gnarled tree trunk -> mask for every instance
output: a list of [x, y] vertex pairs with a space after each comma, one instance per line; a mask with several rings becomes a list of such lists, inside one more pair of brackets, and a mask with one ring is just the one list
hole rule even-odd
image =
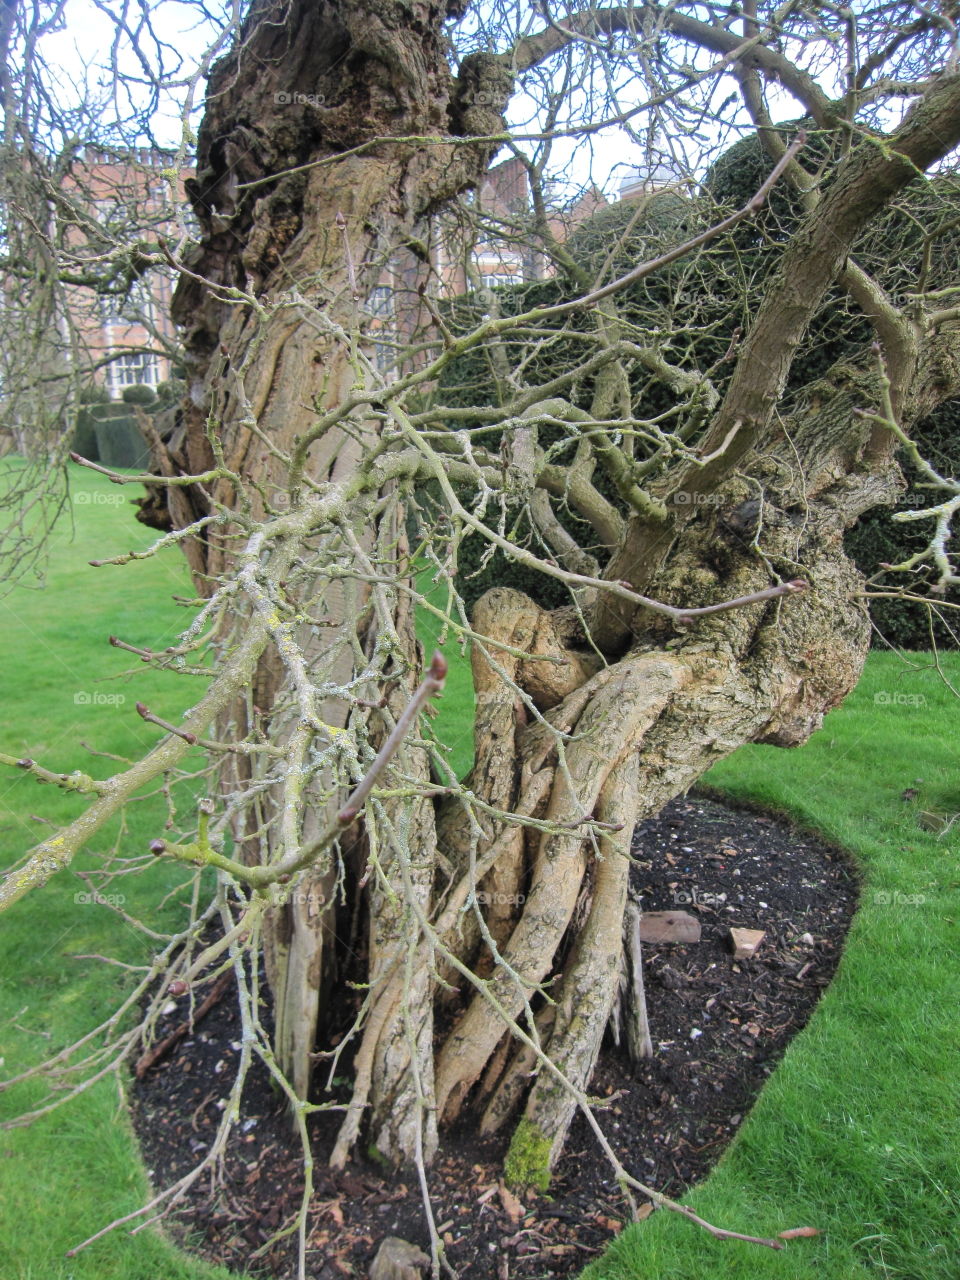
[[[710, 429], [703, 454], [626, 519], [605, 522], [616, 541], [604, 576], [681, 610], [766, 591], [773, 575], [810, 581], [797, 598], [763, 599], [680, 626], [599, 592], [586, 635], [574, 609], [550, 613], [515, 591], [495, 590], [477, 605], [472, 659], [477, 697], [476, 765], [468, 784], [478, 802], [431, 798], [428, 750], [415, 738], [402, 749], [393, 786], [356, 840], [318, 858], [271, 916], [266, 955], [276, 1008], [278, 1058], [302, 1098], [310, 1087], [313, 1051], [339, 1024], [344, 984], [335, 937], [345, 931], [368, 959], [355, 1089], [333, 1160], [343, 1162], [367, 1119], [373, 1144], [392, 1162], [433, 1154], [439, 1125], [457, 1118], [478, 1090], [486, 1132], [515, 1115], [534, 1070], [523, 1120], [547, 1169], [557, 1157], [575, 1104], [569, 1088], [587, 1089], [619, 981], [630, 838], [635, 824], [694, 783], [713, 763], [746, 742], [800, 744], [858, 680], [870, 632], [841, 536], [858, 515], [896, 492], [892, 436], [852, 411], [878, 402], [870, 358], [826, 374], [816, 392], [775, 414], [796, 348], [864, 226], [912, 177], [960, 138], [960, 91], [953, 76], [900, 129], [893, 149], [859, 148], [787, 251]], [[497, 134], [511, 85], [507, 61], [475, 54], [453, 79], [445, 58], [442, 8], [413, 0], [270, 4], [253, 8], [235, 52], [213, 70], [192, 197], [205, 237], [175, 300], [189, 350], [190, 403], [180, 463], [187, 472], [219, 471], [210, 486], [170, 491], [173, 523], [224, 511], [188, 549], [201, 590], [238, 564], [238, 477], [256, 505], [290, 503], [291, 522], [274, 532], [280, 547], [304, 498], [339, 483], [343, 501], [303, 543], [290, 576], [262, 587], [271, 549], [260, 546], [235, 607], [266, 610], [275, 644], [250, 693], [220, 726], [226, 741], [258, 732], [285, 752], [289, 772], [268, 788], [243, 753], [223, 775], [223, 794], [253, 797], [236, 811], [236, 834], [246, 861], [265, 863], [315, 838], [343, 803], [339, 780], [367, 764], [349, 756], [349, 731], [362, 719], [377, 742], [395, 720], [420, 668], [408, 597], [402, 485], [407, 479], [403, 414], [370, 392], [372, 372], [357, 354], [358, 306], [376, 284], [386, 253], [416, 242], [426, 216], [481, 177], [493, 148], [462, 137]], [[895, 369], [900, 417], [908, 425], [960, 384], [956, 331], [948, 326], [935, 335], [905, 334]], [[763, 553], [742, 535], [762, 491]], [[320, 751], [322, 762], [299, 793], [290, 778]], [[356, 400], [356, 413], [325, 428], [326, 411]], [[608, 416], [627, 384], [619, 374], [598, 416]], [[712, 495], [709, 503], [670, 504], [676, 491]], [[439, 1004], [450, 1028], [440, 1037], [433, 1020]]]
[[[438, 134], [499, 132], [509, 79], [478, 55], [454, 82], [444, 57], [444, 5], [340, 3], [278, 5], [255, 3], [231, 53], [212, 70], [195, 177], [187, 186], [204, 238], [178, 288], [173, 309], [185, 335], [189, 385], [185, 429], [176, 460], [183, 472], [197, 474], [219, 465], [255, 490], [255, 509], [295, 508], [301, 492], [354, 477], [361, 459], [377, 447], [382, 425], [361, 412], [344, 429], [316, 432], [317, 419], [370, 380], [344, 335], [358, 333], [360, 311], [391, 252], [417, 236], [431, 210], [478, 179], [490, 157], [489, 145], [420, 146], [370, 139]], [[432, 995], [429, 972], [416, 953], [417, 928], [403, 894], [411, 887], [428, 907], [433, 875], [431, 806], [421, 802], [403, 821], [403, 847], [419, 852], [415, 869], [387, 858], [365, 889], [372, 1005], [360, 1057], [360, 1083], [340, 1148], [352, 1138], [369, 1094], [374, 1140], [391, 1159], [410, 1158], [416, 1149], [411, 1113], [426, 1116], [425, 1149], [432, 1154]], [[372, 602], [370, 586], [329, 572], [342, 552], [344, 526], [356, 535], [356, 554], [375, 556], [403, 531], [400, 500], [388, 481], [359, 493], [330, 533], [320, 533], [282, 603], [309, 620], [292, 624], [289, 636], [318, 686], [349, 687], [368, 656], [387, 643], [391, 660], [369, 665], [396, 683], [388, 705], [416, 679], [420, 663], [407, 601], [393, 589]], [[331, 1023], [329, 995], [338, 976], [334, 937], [359, 904], [337, 907], [338, 868], [329, 856], [319, 861], [267, 920], [266, 953], [275, 1006], [277, 1059], [301, 1098], [309, 1091], [318, 1023]], [[237, 816], [235, 831], [247, 862], [270, 862], [287, 848], [314, 840], [343, 801], [332, 770], [313, 777], [297, 812], [268, 827], [277, 787]], [[280, 643], [260, 664], [252, 694], [226, 715], [220, 728], [227, 741], [242, 741], [254, 730], [300, 759], [310, 749], [299, 733], [300, 712], [287, 696], [291, 674]], [[186, 547], [199, 590], [209, 593], [223, 573], [236, 568], [237, 526], [228, 520]], [[173, 526], [237, 505], [238, 485], [222, 477], [208, 487], [168, 490]], [[360, 709], [340, 697], [318, 704], [314, 739], [334, 746]], [[221, 777], [224, 796], [252, 790], [258, 780], [249, 756], [237, 755]], [[406, 774], [428, 778], [424, 750], [406, 746], [400, 766]], [[296, 463], [305, 481], [291, 485], [289, 459], [313, 431], [318, 438]], [[372, 679], [357, 697], [376, 702], [381, 690]], [[347, 876], [355, 896], [363, 868], [351, 865]], [[235, 615], [224, 626], [225, 644], [233, 642]]]

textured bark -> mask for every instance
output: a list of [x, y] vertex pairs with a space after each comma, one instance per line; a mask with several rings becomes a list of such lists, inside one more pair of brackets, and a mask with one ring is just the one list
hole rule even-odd
[[[541, 1039], [545, 1051], [576, 1089], [587, 1088], [619, 982], [626, 887], [626, 850], [635, 822], [655, 812], [698, 779], [714, 762], [749, 740], [799, 744], [820, 724], [824, 710], [840, 701], [857, 681], [868, 646], [869, 626], [864, 611], [849, 603], [859, 577], [844, 558], [838, 535], [803, 558], [817, 582], [799, 609], [761, 604], [711, 619], [668, 651], [655, 646], [608, 666], [547, 714], [548, 722], [568, 735], [562, 766], [554, 753], [554, 738], [539, 724], [531, 724], [519, 735], [520, 758], [526, 771], [550, 775], [551, 791], [546, 814], [559, 825], [573, 823], [589, 814], [622, 828], [601, 837], [599, 861], [576, 829], [541, 836], [523, 912], [485, 988], [501, 1013], [477, 994], [446, 1040], [437, 1060], [437, 1106], [444, 1121], [458, 1115], [502, 1037], [503, 1013], [525, 1020], [524, 1009], [552, 1012]], [[575, 1105], [567, 1089], [541, 1067], [524, 1118], [549, 1145], [549, 1165], [558, 1157]], [[538, 1059], [530, 1049], [520, 1048], [504, 1072], [483, 1114], [482, 1131], [492, 1132], [512, 1115]], [[702, 560], [717, 551], [713, 537], [687, 530], [684, 558], [673, 562], [677, 590], [703, 589], [708, 575]], [[747, 594], [765, 571], [740, 548], [729, 570], [730, 591]], [[577, 923], [575, 907], [585, 889], [591, 902], [585, 923]], [[552, 1005], [543, 1005], [539, 985], [549, 978]], [[504, 684], [499, 694], [505, 703], [516, 695]], [[592, 860], [592, 879], [584, 876]]]
[[[645, 732], [688, 676], [683, 667], [666, 656], [628, 661], [598, 673], [586, 686], [585, 695], [574, 694], [583, 705], [566, 732], [577, 731], [557, 769], [546, 816], [552, 824], [571, 826], [570, 835], [544, 835], [540, 840], [530, 888], [522, 913], [488, 985], [487, 993], [510, 1018], [518, 1016], [549, 968], [571, 919], [585, 869], [584, 840], [577, 826], [594, 812], [606, 780], [621, 760], [637, 750]], [[488, 999], [478, 994], [440, 1052], [437, 1064], [437, 1104], [442, 1119], [455, 1117], [503, 1031], [491, 1014]], [[561, 703], [560, 712], [571, 709]]]
[[621, 964], [620, 999], [616, 1031], [618, 1044], [625, 1037], [629, 1056], [634, 1063], [653, 1056], [652, 1040], [648, 1017], [643, 972], [642, 944], [640, 936], [640, 910], [634, 903], [628, 903], [625, 915], [624, 942], [624, 957]]
[[[429, 915], [436, 868], [436, 835], [432, 804], [424, 798], [411, 802], [398, 798], [383, 801], [383, 832], [368, 819], [367, 832], [371, 861], [378, 863], [367, 889], [371, 987], [377, 1001], [376, 1031], [366, 1033], [360, 1052], [371, 1058], [371, 1088], [368, 1120], [373, 1142], [382, 1157], [397, 1165], [418, 1150], [429, 1161], [437, 1148], [433, 1045], [433, 985], [429, 948], [419, 921]], [[408, 597], [398, 608], [394, 631], [405, 653], [415, 648], [413, 609]], [[424, 751], [406, 751], [405, 772], [410, 780], [426, 788], [430, 781], [429, 765]], [[390, 696], [394, 723], [417, 683], [409, 669]], [[353, 1106], [360, 1100], [355, 1092]]]
[[[471, 657], [476, 706], [475, 759], [469, 785], [490, 805], [512, 814], [517, 811], [523, 772], [519, 743], [529, 714], [520, 690], [540, 709], [552, 708], [568, 693], [584, 684], [596, 663], [561, 644], [555, 617], [519, 592], [502, 588], [490, 591], [477, 603], [473, 617], [474, 629], [495, 643], [474, 646]], [[487, 925], [498, 947], [508, 938], [516, 919], [525, 872], [525, 839], [522, 827], [514, 823], [494, 823], [491, 837], [482, 842], [483, 853], [498, 839], [504, 848], [480, 885], [488, 905]], [[503, 696], [504, 683], [518, 690], [511, 701]]]
[[[466, 61], [456, 82], [448, 69], [444, 31], [445, 6], [413, 1], [281, 5], [264, 0], [252, 7], [234, 51], [213, 68], [190, 195], [204, 236], [177, 290], [173, 309], [185, 335], [189, 384], [184, 437], [176, 459], [185, 471], [202, 471], [215, 464], [211, 427], [226, 467], [271, 495], [287, 493], [287, 476], [265, 443], [289, 453], [314, 425], [318, 410], [343, 403], [358, 377], [338, 334], [356, 325], [358, 305], [375, 285], [385, 256], [417, 231], [429, 211], [479, 178], [490, 158], [489, 146], [381, 146], [362, 155], [343, 155], [377, 136], [497, 132], [511, 79], [483, 54]], [[382, 848], [383, 878], [370, 881], [370, 980], [377, 995], [365, 1041], [374, 1140], [390, 1158], [412, 1157], [417, 1147], [414, 1132], [426, 1115], [425, 1148], [433, 1150], [430, 976], [422, 958], [409, 967], [409, 909], [401, 907], [398, 861]], [[287, 903], [267, 917], [266, 946], [268, 974], [276, 1005], [277, 1058], [302, 1098], [309, 1090], [316, 1036], [335, 977], [335, 868], [326, 862], [298, 881]], [[366, 592], [327, 578], [324, 539], [314, 547], [316, 572], [292, 604], [312, 617], [294, 636], [321, 683], [344, 686], [354, 673], [358, 622], [364, 614]], [[255, 723], [281, 745], [296, 732], [284, 707], [285, 673], [275, 660], [260, 664], [252, 697], [232, 709], [220, 726], [228, 739], [244, 737]], [[349, 477], [378, 439], [379, 425], [353, 420], [349, 433], [332, 429], [309, 450], [306, 471], [315, 483]], [[233, 529], [228, 524], [186, 546], [200, 592], [231, 566]], [[169, 489], [170, 519], [177, 528], [218, 507], [233, 509], [237, 497], [228, 481], [217, 481], [209, 491]], [[342, 799], [323, 777], [305, 794], [300, 838], [304, 844], [323, 829]], [[432, 809], [420, 802], [412, 815], [394, 814], [398, 845], [428, 851], [434, 841]], [[418, 658], [412, 628], [398, 616], [394, 619], [401, 690], [415, 678]], [[262, 862], [274, 856], [277, 835], [258, 836], [263, 812], [249, 814], [242, 829], [244, 858]], [[417, 858], [402, 872], [427, 909], [433, 873], [432, 858]], [[351, 705], [328, 700], [320, 713], [331, 737], [348, 726]], [[239, 756], [222, 782], [228, 794], [252, 782], [249, 760]], [[379, 518], [349, 513], [361, 546], [370, 550]], [[401, 763], [408, 776], [428, 777], [424, 752], [408, 748]], [[237, 305], [235, 289], [255, 294], [259, 306]], [[417, 1083], [409, 1069], [413, 1057], [422, 1065]], [[296, 174], [274, 175], [303, 165], [314, 166]]]
[[[509, 701], [500, 695], [501, 681], [516, 682], [522, 660], [508, 650], [494, 649], [488, 651], [500, 670], [493, 667], [479, 644], [472, 651], [472, 673], [476, 701], [475, 758], [470, 784], [491, 805], [510, 814], [515, 810], [520, 782], [516, 739], [526, 720], [526, 709], [518, 695]], [[480, 883], [481, 891], [489, 899], [487, 926], [498, 947], [507, 941], [517, 914], [517, 903], [524, 877], [524, 831], [519, 825], [496, 823], [483, 849], [499, 838], [504, 846], [495, 864]], [[491, 592], [479, 602], [472, 619], [479, 633], [521, 652], [531, 650], [541, 610], [519, 592]]]
[[[565, 966], [552, 1033], [545, 1049], [550, 1059], [572, 1085], [584, 1092], [589, 1084], [618, 987], [622, 955], [623, 918], [626, 907], [630, 865], [629, 855], [639, 804], [639, 750], [626, 755], [608, 775], [599, 798], [597, 818], [620, 829], [601, 837], [595, 865], [590, 912], [576, 939], [572, 954]], [[576, 1099], [551, 1074], [541, 1070], [524, 1112], [527, 1120], [552, 1139], [551, 1164], [559, 1157], [569, 1124], [576, 1110]]]
[[[946, 76], [885, 147], [857, 146], [787, 250], [705, 439], [706, 465], [682, 467], [655, 497], [660, 516], [623, 516], [589, 484], [591, 467], [574, 472], [584, 511], [611, 557], [603, 573], [681, 609], [747, 595], [802, 575], [811, 588], [795, 600], [763, 601], [677, 629], [660, 615], [589, 596], [592, 646], [571, 610], [545, 611], [517, 591], [494, 590], [477, 605], [472, 658], [477, 707], [474, 809], [463, 796], [436, 806], [423, 796], [431, 777], [422, 744], [406, 745], [396, 769], [412, 796], [385, 797], [342, 862], [319, 860], [268, 922], [267, 969], [277, 1004], [277, 1056], [302, 1097], [310, 1087], [311, 1055], [337, 981], [338, 891], [363, 920], [369, 983], [354, 1095], [333, 1158], [343, 1164], [367, 1119], [374, 1144], [392, 1162], [434, 1152], [438, 1127], [478, 1100], [487, 1133], [513, 1114], [539, 1065], [524, 1117], [557, 1156], [575, 1104], [529, 1046], [514, 1041], [532, 1030], [574, 1087], [586, 1090], [620, 979], [628, 843], [634, 824], [695, 782], [715, 761], [747, 742], [800, 744], [857, 682], [870, 633], [841, 537], [860, 513], [892, 497], [900, 483], [890, 436], [853, 415], [879, 401], [870, 356], [834, 369], [790, 405], [781, 400], [795, 350], [863, 227], [915, 174], [960, 140], [960, 80]], [[344, 341], [389, 252], [418, 237], [424, 217], [482, 176], [493, 147], [382, 140], [498, 133], [511, 87], [510, 59], [475, 53], [451, 77], [442, 26], [451, 10], [419, 0], [296, 0], [288, 7], [266, 0], [253, 6], [235, 51], [213, 69], [192, 197], [205, 236], [174, 306], [186, 334], [190, 390], [180, 465], [201, 472], [217, 461], [267, 493], [287, 492], [287, 475], [270, 448], [292, 453], [330, 406], [346, 404], [362, 373]], [[402, 507], [389, 484], [358, 499], [302, 550], [292, 631], [317, 682], [344, 689], [375, 653], [389, 651], [387, 708], [363, 711], [375, 740], [383, 737], [415, 682], [420, 660], [403, 591], [385, 587], [370, 558], [403, 579]], [[897, 402], [907, 426], [960, 386], [958, 333], [948, 325], [935, 334], [908, 334], [896, 353]], [[277, 794], [264, 794], [237, 827], [244, 858], [260, 862], [321, 832], [341, 801], [332, 769], [315, 776], [298, 809], [261, 834]], [[259, 666], [251, 693], [219, 726], [226, 741], [258, 727], [293, 755], [303, 731], [277, 654]], [[356, 415], [310, 445], [304, 471], [316, 485], [348, 477], [384, 442], [380, 417]], [[201, 592], [231, 566], [238, 525], [212, 526], [186, 549]], [[170, 489], [170, 517], [176, 525], [238, 502], [231, 482], [219, 479], [209, 491]], [[531, 490], [538, 456], [524, 427], [503, 452], [520, 492]], [[595, 409], [605, 415], [625, 408], [626, 374], [614, 364], [597, 381]], [[328, 700], [319, 711], [329, 745], [361, 714], [358, 702]], [[742, 513], [763, 493], [762, 555], [743, 534]], [[559, 555], [571, 554], [539, 495], [532, 516]], [[257, 782], [249, 756], [235, 756], [225, 795]], [[521, 42], [515, 65], [526, 66], [564, 33]], [[671, 488], [711, 494], [711, 503], [661, 507]], [[438, 998], [455, 1021], [440, 1045], [433, 1022]], [[357, 575], [346, 583], [330, 567], [346, 545]], [[568, 494], [560, 467], [541, 476], [543, 493]], [[706, 27], [705, 46], [729, 50], [735, 35]], [[830, 114], [817, 88], [798, 82], [824, 120]], [[639, 485], [624, 454], [621, 493]], [[434, 973], [458, 986], [439, 995]], [[621, 454], [599, 437], [593, 451]], [[431, 930], [448, 954], [430, 949]]]
[[[763, 602], [706, 619], [678, 637], [670, 624], [654, 617], [634, 636], [634, 651], [577, 687], [546, 714], [547, 723], [566, 734], [563, 767], [555, 756], [556, 738], [539, 722], [530, 723], [517, 734], [520, 769], [527, 777], [549, 775], [551, 791], [546, 813], [562, 824], [596, 812], [608, 780], [607, 802], [637, 796], [636, 808], [624, 816], [625, 830], [686, 789], [717, 760], [746, 742], [801, 744], [856, 683], [869, 645], [866, 611], [854, 601], [861, 578], [842, 552], [843, 531], [862, 511], [896, 492], [898, 473], [889, 457], [862, 467], [872, 429], [851, 411], [876, 393], [872, 372], [856, 366], [832, 371], [815, 394], [797, 405], [783, 435], [749, 466], [765, 489], [764, 560], [755, 554], [733, 517], [757, 490], [745, 480], [732, 481], [679, 530], [669, 564], [655, 582], [657, 597], [678, 605], [748, 594], [763, 587], [773, 563], [785, 575], [803, 572], [812, 585], [798, 600]], [[524, 911], [486, 988], [510, 1014], [547, 1007], [536, 994], [537, 984], [550, 979], [556, 1017], [542, 1044], [573, 1085], [584, 1088], [589, 1078], [619, 978], [624, 891], [613, 859], [597, 865], [587, 923], [578, 926], [574, 912], [590, 854], [573, 830], [541, 836]], [[443, 1117], [458, 1114], [499, 1041], [503, 1024], [478, 995], [449, 1035], [437, 1061], [437, 1101]], [[560, 1149], [574, 1104], [552, 1076], [541, 1068], [524, 1119], [549, 1143], [551, 1163]], [[483, 1130], [492, 1131], [513, 1113], [537, 1057], [522, 1047], [504, 1072], [484, 1113]], [[528, 618], [532, 606], [500, 590], [484, 600], [476, 615], [503, 636], [509, 626], [496, 604]], [[485, 686], [484, 724], [515, 704], [516, 690], [491, 678]], [[914, 392], [925, 405], [924, 385], [958, 385], [960, 370], [940, 353], [936, 378], [918, 379]], [[514, 672], [523, 688], [524, 663]]]

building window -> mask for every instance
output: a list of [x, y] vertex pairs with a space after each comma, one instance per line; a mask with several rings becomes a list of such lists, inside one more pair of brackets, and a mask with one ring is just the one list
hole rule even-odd
[[98, 295], [96, 302], [100, 320], [103, 325], [109, 327], [123, 324], [122, 314], [124, 299], [116, 295]]
[[385, 375], [393, 372], [396, 364], [397, 353], [394, 345], [381, 342], [374, 344], [374, 365], [378, 372]]
[[130, 226], [136, 226], [135, 209], [131, 209], [125, 201], [118, 199], [95, 200], [94, 205], [96, 217], [101, 226], [111, 229], [118, 229], [129, 230]]
[[367, 307], [368, 314], [374, 318], [383, 319], [392, 317], [394, 313], [393, 290], [385, 286], [381, 286], [374, 289], [371, 293]]
[[394, 290], [387, 286], [379, 286], [371, 291], [365, 310], [372, 320], [369, 330], [370, 337], [374, 339], [373, 352], [373, 363], [379, 373], [388, 374], [393, 370], [396, 360], [396, 350], [393, 344], [397, 339], [392, 323], [395, 317], [395, 307]]
[[129, 352], [116, 356], [108, 367], [108, 385], [112, 394], [119, 398], [124, 388], [136, 385], [156, 386], [160, 380], [159, 373], [159, 361], [156, 353], [146, 352]]
[[178, 212], [179, 222], [190, 239], [197, 242], [202, 241], [203, 233], [199, 220], [191, 204], [186, 202], [179, 206]]
[[482, 284], [486, 288], [494, 288], [513, 285], [521, 282], [521, 276], [510, 273], [491, 273], [481, 275]]

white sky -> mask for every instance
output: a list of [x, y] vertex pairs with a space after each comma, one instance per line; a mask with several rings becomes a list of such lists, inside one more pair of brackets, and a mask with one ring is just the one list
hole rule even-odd
[[[183, 141], [184, 103], [192, 89], [193, 111], [188, 115], [194, 129], [199, 124], [203, 103], [203, 81], [189, 83], [219, 28], [189, 0], [167, 0], [138, 7], [122, 0], [68, 0], [65, 28], [42, 38], [42, 55], [59, 80], [62, 100], [80, 102], [85, 85], [99, 103], [98, 120], [105, 130], [129, 116], [131, 101], [143, 103], [147, 96], [143, 70], [127, 38], [117, 42], [117, 66], [127, 87], [116, 92], [110, 57], [117, 35], [117, 19], [123, 14], [131, 25], [140, 21], [144, 10], [149, 16], [154, 36], [167, 46], [161, 50], [168, 78], [151, 124], [158, 145], [177, 150]], [[642, 137], [612, 127], [587, 139], [560, 138], [553, 145], [551, 166], [559, 180], [557, 194], [562, 199], [593, 182], [614, 199], [625, 174], [648, 161]], [[680, 140], [697, 175], [721, 146], [722, 129], [714, 120], [703, 124], [700, 140]], [[511, 126], [521, 133], [536, 132], [536, 104], [522, 91], [512, 101], [509, 114]], [[646, 94], [640, 79], [623, 72], [616, 85], [621, 107], [637, 106]], [[774, 119], [787, 120], [802, 114], [797, 102], [773, 85], [768, 102]], [[750, 128], [736, 93], [734, 105], [726, 107], [725, 125]], [[731, 76], [719, 81], [712, 101], [717, 109], [737, 87]], [[716, 57], [698, 50], [690, 56], [694, 71], [706, 70]], [[582, 91], [570, 97], [574, 116], [585, 100]], [[155, 46], [149, 33], [141, 37], [153, 61]], [[642, 115], [634, 123], [642, 132], [645, 121]], [[240, 0], [221, 0], [227, 6]], [[533, 144], [521, 144], [527, 152]]]
[[[127, 38], [117, 38], [117, 22], [125, 11], [131, 24], [138, 20], [137, 8], [116, 0], [101, 0], [100, 6], [89, 0], [68, 0], [64, 27], [43, 37], [40, 47], [46, 65], [59, 72], [62, 86], [75, 102], [81, 100], [85, 90], [102, 105], [101, 124], [107, 129], [127, 114], [131, 104], [148, 100], [144, 69]], [[177, 149], [183, 137], [183, 111], [200, 61], [218, 33], [213, 23], [199, 18], [196, 8], [188, 2], [165, 0], [161, 3], [145, 4], [158, 44], [145, 32], [141, 40], [152, 64], [160, 54], [165, 74], [158, 109], [151, 119], [157, 145]], [[193, 124], [196, 128], [203, 105], [203, 81], [193, 88]], [[114, 55], [123, 86], [117, 94], [113, 65]]]
[[[126, 39], [117, 42], [117, 66], [127, 86], [117, 92], [110, 63], [117, 33], [115, 18], [126, 11], [130, 23], [137, 21], [138, 11], [117, 0], [102, 0], [99, 6], [90, 0], [69, 0], [65, 28], [44, 37], [41, 47], [44, 60], [60, 81], [60, 93], [68, 100], [81, 101], [85, 88], [99, 104], [98, 119], [105, 129], [129, 115], [131, 102], [146, 101], [143, 69]], [[190, 80], [217, 30], [211, 22], [198, 21], [197, 10], [186, 0], [168, 0], [148, 7], [155, 35], [169, 46], [163, 53], [169, 76], [151, 125], [157, 142], [162, 146], [177, 149], [183, 140], [183, 111]], [[626, 172], [647, 162], [643, 145], [616, 127], [582, 140], [560, 138], [554, 144], [551, 168], [556, 169], [562, 187], [573, 191], [593, 182], [614, 197]], [[513, 99], [508, 118], [519, 133], [535, 132], [535, 103], [522, 92]], [[192, 126], [196, 129], [202, 112], [203, 81], [193, 86]], [[637, 105], [640, 80], [632, 98], [629, 83], [618, 86], [624, 105]], [[704, 149], [711, 150], [717, 146], [718, 133], [715, 127], [709, 130]], [[782, 117], [798, 114], [796, 108], [784, 94]], [[716, 96], [719, 103], [733, 86], [733, 81]], [[643, 116], [636, 123], [643, 127]]]

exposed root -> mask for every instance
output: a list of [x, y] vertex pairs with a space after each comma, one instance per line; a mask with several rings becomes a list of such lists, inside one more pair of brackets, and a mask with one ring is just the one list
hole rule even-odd
[[621, 1021], [625, 1026], [628, 1055], [634, 1063], [653, 1056], [653, 1048], [648, 1018], [642, 966], [642, 945], [640, 937], [640, 909], [634, 904], [628, 901], [624, 922], [624, 954], [621, 972]]
[[[576, 905], [585, 866], [584, 838], [577, 828], [586, 815], [594, 814], [604, 783], [621, 760], [637, 753], [644, 735], [679, 688], [691, 678], [688, 666], [664, 656], [631, 658], [600, 674], [573, 698], [582, 709], [553, 784], [546, 817], [557, 827], [571, 831], [542, 834], [523, 913], [500, 957], [488, 986], [497, 1005], [512, 1019], [529, 1007], [529, 998], [549, 972]], [[482, 997], [477, 996], [442, 1048], [437, 1064], [437, 1103], [440, 1116], [449, 1121], [457, 1114], [467, 1093], [478, 1078], [502, 1035], [502, 1024]], [[569, 719], [562, 704], [555, 714], [566, 724]]]
[[[535, 1050], [526, 1044], [521, 1044], [499, 1082], [483, 1113], [479, 1128], [482, 1136], [488, 1136], [498, 1131], [516, 1113], [537, 1069], [537, 1058]], [[552, 1027], [556, 1013], [555, 1005], [547, 1005], [538, 1012], [535, 1021], [541, 1043]]]
[[[619, 982], [623, 923], [629, 877], [629, 850], [637, 815], [639, 762], [637, 753], [630, 753], [610, 772], [600, 797], [599, 818], [621, 829], [601, 836], [591, 905], [585, 926], [580, 931], [564, 973], [558, 997], [556, 1019], [546, 1051], [567, 1079], [586, 1090], [594, 1069]], [[553, 1169], [577, 1105], [574, 1096], [551, 1076], [540, 1073], [528, 1102], [524, 1119], [549, 1141], [548, 1168]]]

